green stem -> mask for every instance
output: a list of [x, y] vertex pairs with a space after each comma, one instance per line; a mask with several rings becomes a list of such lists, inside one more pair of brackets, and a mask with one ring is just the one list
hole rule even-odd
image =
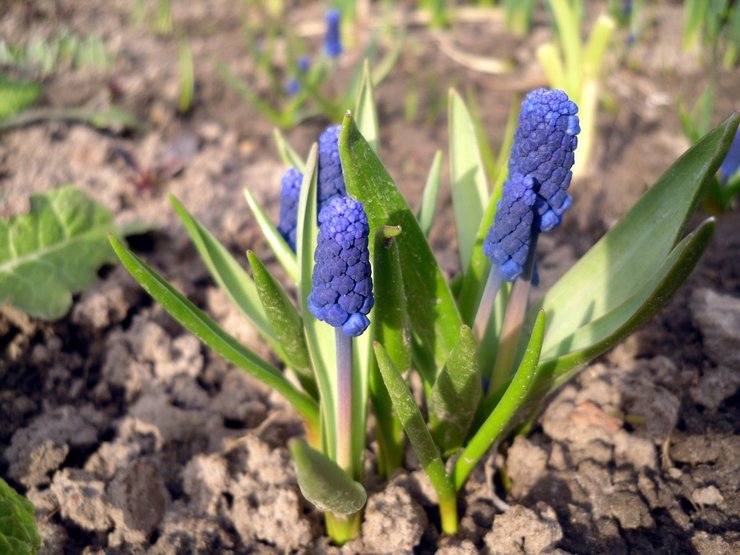
[[351, 515], [343, 516], [335, 515], [329, 512], [325, 513], [325, 522], [328, 536], [334, 544], [340, 546], [357, 537], [360, 531], [361, 517], [361, 511]]
[[352, 337], [348, 336], [338, 326], [335, 331], [337, 371], [337, 408], [336, 413], [337, 419], [336, 423], [337, 443], [337, 464], [351, 477], [353, 476], [352, 449]]
[[490, 317], [493, 305], [497, 294], [500, 288], [502, 281], [500, 273], [496, 265], [492, 265], [489, 274], [481, 299], [475, 319], [473, 328], [475, 337], [480, 341], [483, 339]]

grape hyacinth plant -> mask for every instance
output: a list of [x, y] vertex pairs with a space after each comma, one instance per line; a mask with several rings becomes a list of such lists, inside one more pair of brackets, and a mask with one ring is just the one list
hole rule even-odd
[[[252, 251], [246, 252], [252, 275], [172, 196], [173, 204], [214, 279], [272, 348], [280, 364], [273, 364], [240, 343], [113, 237], [114, 250], [134, 277], [177, 320], [213, 350], [281, 394], [305, 422], [306, 438], [289, 441], [300, 491], [324, 514], [331, 541], [341, 545], [359, 534], [361, 514], [367, 497], [363, 484], [367, 448], [367, 411], [374, 410], [377, 465], [382, 477], [403, 465], [406, 437], [438, 497], [442, 533], [455, 534], [458, 527], [458, 497], [475, 466], [518, 425], [533, 418], [542, 400], [594, 358], [616, 345], [660, 310], [690, 273], [710, 240], [715, 225], [711, 218], [683, 235], [704, 187], [719, 167], [739, 126], [740, 114], [734, 114], [679, 158], [637, 204], [535, 303], [529, 304], [538, 234], [556, 229], [571, 203], [569, 188], [579, 129], [577, 107], [562, 91], [541, 89], [526, 95], [515, 133], [506, 178], [489, 189], [469, 113], [454, 90], [450, 102], [451, 187], [462, 272], [448, 283], [426, 237], [440, 185], [440, 155], [435, 157], [417, 217], [378, 158], [379, 133], [370, 77], [366, 71], [353, 113], [346, 113], [342, 125], [326, 131], [304, 162], [278, 135], [281, 157], [291, 166], [283, 180], [280, 222], [276, 228], [246, 188], [245, 194], [251, 213], [297, 292], [295, 300]], [[408, 374], [417, 373], [422, 387], [412, 393]]]

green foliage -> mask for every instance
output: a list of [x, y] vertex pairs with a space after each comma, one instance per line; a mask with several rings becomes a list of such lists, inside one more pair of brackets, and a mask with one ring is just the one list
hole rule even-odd
[[713, 65], [721, 58], [726, 68], [730, 69], [737, 64], [740, 47], [740, 6], [735, 2], [728, 0], [684, 0], [684, 16], [685, 22], [683, 36], [683, 49], [687, 52], [701, 47], [709, 53]]
[[41, 93], [41, 89], [40, 85], [34, 82], [14, 79], [0, 72], [0, 119], [6, 118], [14, 115], [31, 105], [37, 100]]
[[6, 302], [32, 316], [49, 320], [55, 320], [65, 315], [72, 304], [72, 294], [85, 290], [95, 281], [97, 271], [102, 265], [114, 262], [115, 258], [107, 242], [107, 234], [116, 232], [112, 215], [106, 208], [91, 199], [73, 186], [65, 186], [45, 194], [30, 196], [30, 212], [7, 221], [0, 220], [0, 303]]
[[42, 77], [53, 74], [62, 66], [77, 70], [92, 69], [108, 69], [112, 63], [111, 57], [106, 50], [105, 45], [99, 36], [91, 35], [82, 37], [72, 33], [64, 31], [48, 39], [34, 38], [24, 43], [11, 43], [0, 38], [0, 65], [8, 65], [17, 67], [28, 72], [33, 72]]
[[178, 108], [180, 112], [185, 113], [189, 112], [192, 106], [195, 88], [194, 66], [191, 48], [188, 42], [184, 41], [180, 46], [179, 54], [180, 82], [178, 102]]
[[40, 549], [40, 539], [35, 520], [35, 509], [33, 505], [9, 486], [4, 480], [0, 477], [0, 554], [7, 555], [34, 555]]

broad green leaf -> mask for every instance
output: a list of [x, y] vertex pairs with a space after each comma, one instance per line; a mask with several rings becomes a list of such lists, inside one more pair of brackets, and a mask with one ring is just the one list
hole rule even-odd
[[698, 229], [682, 240], [670, 254], [662, 266], [641, 289], [615, 309], [582, 327], [566, 339], [543, 354], [543, 358], [540, 364], [545, 376], [553, 377], [547, 389], [570, 378], [577, 369], [623, 340], [654, 316], [667, 302], [692, 271], [711, 239], [715, 226], [713, 219], [708, 219], [700, 225]]
[[121, 244], [118, 240], [111, 236], [110, 241], [116, 254], [135, 280], [176, 320], [205, 344], [234, 365], [245, 370], [256, 378], [275, 390], [286, 398], [300, 415], [316, 427], [318, 421], [318, 408], [315, 401], [306, 394], [298, 390], [284, 378], [279, 371], [240, 343], [221, 328], [156, 272]]
[[295, 371], [305, 391], [317, 398], [316, 386], [310, 364], [310, 359], [303, 332], [303, 323], [301, 317], [286, 293], [258, 258], [252, 251], [248, 251], [247, 255], [254, 279], [255, 286], [267, 318], [284, 355], [286, 363]]
[[244, 188], [244, 194], [248, 205], [255, 219], [255, 220], [276, 257], [285, 270], [289, 277], [297, 283], [299, 274], [296, 255], [270, 220], [262, 208], [247, 188]]
[[19, 494], [0, 477], [0, 553], [10, 555], [35, 555], [40, 547], [40, 539], [35, 520], [35, 509], [32, 503]]
[[267, 318], [254, 283], [246, 272], [222, 244], [190, 214], [174, 195], [170, 195], [169, 199], [184, 225], [187, 232], [213, 278], [221, 289], [225, 292], [234, 305], [251, 321], [262, 336], [273, 347], [279, 347], [279, 342]]
[[475, 415], [482, 395], [481, 375], [478, 366], [478, 356], [476, 342], [470, 327], [462, 326], [460, 330], [460, 338], [450, 355], [444, 368], [440, 371], [434, 384], [429, 402], [429, 415], [432, 432], [436, 442], [445, 453], [452, 452], [463, 444]]
[[421, 204], [418, 213], [417, 218], [420, 227], [425, 236], [429, 236], [434, 219], [436, 211], [438, 195], [441, 181], [441, 174], [443, 155], [441, 150], [437, 150], [430, 168], [424, 189]]
[[451, 188], [461, 266], [464, 271], [468, 268], [477, 233], [483, 213], [484, 208], [488, 203], [488, 186], [473, 123], [464, 102], [457, 92], [452, 89], [449, 95], [449, 134], [451, 177]]
[[564, 341], [579, 328], [605, 315], [624, 303], [645, 285], [655, 275], [680, 236], [700, 197], [702, 190], [715, 173], [728, 149], [740, 120], [740, 114], [736, 113], [681, 156], [643, 196], [634, 207], [551, 288], [535, 311], [541, 307], [547, 312], [548, 324], [544, 352], [562, 351], [558, 344]]
[[296, 240], [299, 275], [299, 297], [307, 344], [320, 394], [322, 425], [322, 439], [324, 443], [324, 451], [330, 458], [334, 456], [336, 444], [336, 348], [333, 328], [315, 318], [309, 309], [307, 300], [312, 288], [312, 272], [314, 264], [313, 258], [317, 243], [318, 230], [317, 219], [317, 146], [315, 142], [309, 154], [300, 193], [297, 220]]
[[380, 140], [378, 125], [378, 119], [374, 97], [374, 93], [369, 61], [365, 59], [363, 65], [363, 72], [362, 79], [355, 103], [355, 115], [358, 128], [376, 154], [379, 154]]
[[475, 466], [506, 429], [517, 412], [527, 399], [538, 374], [538, 363], [543, 343], [545, 323], [545, 311], [540, 311], [534, 324], [530, 338], [520, 365], [513, 378], [493, 410], [473, 436], [456, 462], [453, 472], [453, 480], [456, 490], [460, 490]]
[[[386, 346], [387, 351], [396, 368], [403, 372], [411, 367], [411, 350], [410, 327], [398, 249], [394, 238], [403, 231], [398, 228], [385, 228], [376, 234], [373, 261], [373, 288], [376, 301], [373, 311], [374, 317], [374, 333], [376, 340]], [[389, 476], [392, 471], [403, 464], [403, 433], [399, 420], [395, 415], [391, 401], [373, 355], [369, 379], [370, 396], [372, 401], [377, 422], [376, 435], [380, 449], [378, 462], [381, 474]]]
[[289, 443], [289, 448], [295, 464], [296, 475], [299, 487], [303, 496], [320, 510], [330, 512], [337, 515], [350, 515], [360, 510], [366, 502], [367, 495], [362, 485], [348, 476], [336, 463], [322, 453], [312, 448], [301, 439], [292, 439]]
[[0, 303], [8, 303], [32, 316], [49, 320], [55, 320], [65, 315], [72, 304], [72, 294], [87, 289], [97, 278], [97, 270], [106, 263], [113, 263], [116, 259], [107, 241], [107, 233], [116, 232], [111, 213], [103, 206], [94, 201], [73, 186], [64, 186], [45, 194], [30, 196], [30, 212], [7, 221], [0, 220]]
[[403, 231], [395, 240], [398, 246], [412, 330], [422, 342], [424, 349], [434, 356], [439, 368], [443, 366], [451, 350], [457, 342], [461, 322], [451, 292], [413, 213], [382, 164], [357, 129], [350, 114], [346, 115], [339, 141], [341, 161], [348, 193], [363, 203], [369, 221], [371, 237], [384, 226], [400, 226]]
[[289, 167], [294, 167], [303, 173], [305, 169], [305, 163], [286, 140], [279, 128], [275, 127], [273, 131], [273, 134], [279, 154], [284, 164]]
[[16, 114], [31, 105], [37, 100], [41, 93], [41, 86], [36, 82], [14, 79], [0, 72], [0, 119]]
[[422, 467], [429, 477], [432, 484], [440, 497], [447, 497], [454, 496], [452, 485], [448, 476], [438, 448], [434, 442], [421, 413], [405, 380], [395, 367], [388, 354], [380, 343], [374, 342], [375, 354], [381, 374], [396, 412], [412, 447]]

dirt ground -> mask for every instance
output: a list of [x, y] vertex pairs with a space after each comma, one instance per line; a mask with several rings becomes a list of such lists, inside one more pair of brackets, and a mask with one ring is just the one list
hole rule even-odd
[[[367, 455], [369, 497], [361, 537], [340, 550], [328, 544], [319, 513], [299, 495], [286, 440], [302, 433], [301, 423], [280, 398], [203, 347], [154, 304], [121, 267], [105, 269], [92, 289], [78, 296], [70, 315], [52, 324], [33, 321], [6, 309], [0, 315], [0, 474], [35, 504], [44, 553], [392, 553], [499, 554], [740, 553], [740, 480], [740, 375], [740, 213], [733, 211], [720, 217], [714, 240], [692, 276], [666, 308], [642, 330], [590, 366], [551, 399], [530, 435], [487, 457], [461, 495], [461, 531], [457, 538], [442, 538], [430, 486], [410, 451], [406, 469], [385, 483], [374, 474], [374, 442]], [[89, 2], [9, 3], [0, 16], [0, 35], [10, 41], [52, 36], [60, 25], [79, 34], [98, 33], [116, 60], [107, 71], [63, 71], [45, 80], [43, 103], [56, 106], [104, 106], [114, 98], [150, 124], [147, 132], [129, 137], [102, 133], [80, 125], [48, 122], [0, 136], [0, 214], [25, 211], [29, 194], [73, 182], [115, 212], [120, 223], [144, 221], [154, 230], [131, 239], [131, 246], [230, 332], [264, 356], [272, 356], [208, 276], [165, 196], [172, 192], [238, 257], [249, 247], [277, 269], [245, 205], [242, 188], [247, 186], [275, 219], [279, 210], [279, 179], [283, 169], [272, 140], [272, 127], [218, 78], [215, 61], [222, 60], [250, 84], [263, 87], [246, 53], [241, 2], [173, 2], [174, 28], [187, 35], [194, 55], [197, 84], [194, 112], [186, 116], [176, 113], [179, 41], [131, 24], [131, 2], [94, 0]], [[651, 21], [643, 38], [625, 56], [619, 48], [610, 56], [594, 160], [587, 174], [572, 186], [574, 205], [560, 230], [539, 240], [542, 286], [546, 288], [625, 212], [688, 145], [681, 132], [676, 109], [680, 101], [694, 101], [708, 75], [699, 59], [681, 54], [681, 6], [650, 6]], [[494, 150], [500, 142], [512, 96], [544, 84], [532, 52], [548, 35], [542, 20], [527, 39], [506, 34], [500, 19], [457, 24], [451, 37], [467, 53], [510, 57], [517, 69], [505, 76], [483, 74], [450, 60], [426, 27], [410, 26], [407, 47], [389, 78], [377, 90], [381, 127], [381, 157], [414, 208], [436, 148], [447, 148], [445, 97], [448, 86], [475, 90]], [[131, 151], [144, 165], [160, 160], [169, 142], [184, 135], [197, 137], [199, 149], [184, 171], [151, 193], [139, 194], [116, 149]], [[439, 261], [449, 274], [457, 272], [449, 190], [444, 188], [431, 240]], [[738, 71], [718, 74], [716, 121], [740, 108]], [[287, 133], [288, 140], [303, 154], [328, 122], [315, 119]], [[321, 21], [321, 8], [307, 3], [288, 11], [291, 22]], [[411, 83], [419, 84], [419, 110], [413, 122], [404, 117], [404, 97]], [[512, 486], [506, 493], [495, 470], [505, 464]], [[493, 492], [512, 506], [506, 513], [496, 508]], [[358, 60], [350, 53], [340, 63], [347, 73]]]

